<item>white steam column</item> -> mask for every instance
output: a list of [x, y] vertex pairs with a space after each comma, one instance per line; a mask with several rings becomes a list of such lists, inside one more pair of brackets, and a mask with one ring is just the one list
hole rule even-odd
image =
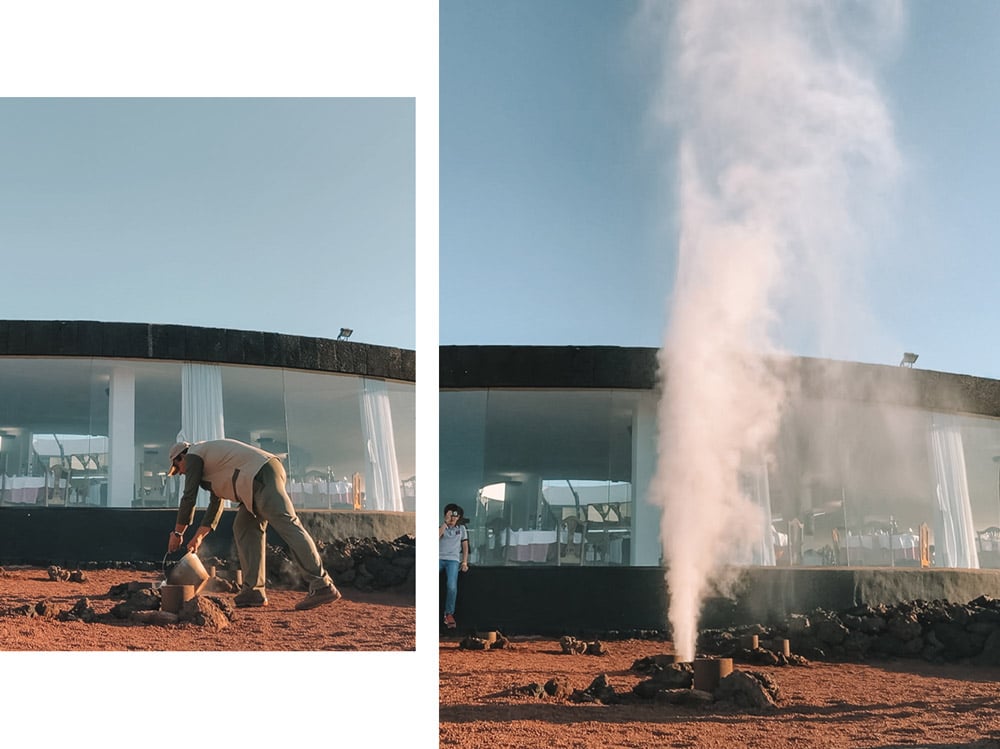
[[[766, 367], [761, 357], [781, 351], [777, 342], [790, 339], [835, 356], [858, 331], [862, 304], [847, 297], [866, 255], [864, 224], [880, 216], [898, 161], [890, 120], [870, 70], [873, 59], [897, 33], [903, 12], [899, 3], [744, 2], [698, 0], [669, 5], [651, 2], [644, 6], [641, 27], [659, 35], [668, 74], [657, 114], [678, 138], [679, 259], [666, 336], [661, 352], [662, 398], [659, 410], [660, 453], [651, 494], [662, 507], [661, 528], [675, 650], [685, 661], [694, 659], [700, 609], [711, 584], [719, 584], [727, 562], [746, 558], [747, 550], [761, 545], [765, 525], [762, 508], [743, 492], [739, 479], [741, 465], [766, 458], [773, 443], [784, 398], [781, 379]], [[675, 17], [663, 18], [664, 10], [676, 8]]]

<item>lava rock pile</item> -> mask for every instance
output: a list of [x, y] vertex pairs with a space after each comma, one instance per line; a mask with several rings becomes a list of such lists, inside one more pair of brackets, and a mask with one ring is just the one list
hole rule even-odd
[[509, 639], [504, 636], [500, 632], [496, 632], [495, 639], [490, 640], [476, 635], [468, 635], [461, 640], [458, 645], [459, 649], [472, 650], [510, 649], [514, 648]]
[[[318, 541], [316, 545], [326, 569], [338, 587], [351, 587], [364, 591], [404, 588], [411, 591], [415, 591], [415, 535], [406, 534], [392, 541], [386, 541], [373, 538], [348, 538], [328, 542]], [[273, 545], [268, 545], [266, 557], [268, 584], [306, 591], [309, 585], [284, 549]]]
[[653, 658], [636, 661], [632, 669], [650, 677], [636, 684], [630, 691], [618, 692], [610, 682], [606, 674], [598, 674], [585, 689], [573, 689], [565, 676], [554, 677], [542, 684], [535, 682], [512, 688], [509, 693], [542, 699], [563, 700], [581, 703], [594, 702], [608, 705], [653, 703], [693, 707], [723, 702], [744, 709], [760, 712], [775, 711], [781, 698], [780, 690], [775, 680], [763, 672], [735, 670], [721, 679], [713, 691], [694, 689], [693, 665], [689, 663], [671, 663], [661, 662]]
[[82, 570], [78, 569], [71, 572], [55, 565], [50, 565], [47, 570], [50, 580], [57, 581], [65, 581], [81, 583], [87, 581], [87, 576]]
[[873, 658], [920, 658], [930, 662], [948, 662], [971, 660], [988, 665], [1000, 665], [1000, 600], [982, 596], [964, 604], [941, 601], [910, 601], [892, 605], [858, 606], [839, 612], [817, 609], [806, 614], [793, 614], [777, 625], [770, 627], [759, 625], [721, 630], [704, 630], [699, 635], [698, 650], [719, 655], [739, 657], [739, 637], [749, 632], [759, 635], [762, 642], [779, 638], [788, 638], [791, 648], [800, 656], [814, 660], [855, 661]]
[[607, 655], [608, 651], [602, 642], [598, 640], [592, 641], [579, 640], [569, 635], [563, 635], [559, 641], [560, 647], [563, 654], [582, 654], [600, 656]]

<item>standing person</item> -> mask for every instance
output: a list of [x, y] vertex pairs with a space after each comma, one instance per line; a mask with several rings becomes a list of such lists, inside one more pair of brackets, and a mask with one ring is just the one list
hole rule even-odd
[[453, 629], [457, 626], [454, 617], [457, 595], [458, 573], [468, 571], [469, 542], [467, 528], [460, 522], [465, 512], [458, 504], [451, 503], [444, 508], [444, 521], [439, 530], [439, 572], [444, 569], [446, 577], [446, 592], [444, 610], [444, 622], [447, 628]]
[[200, 525], [187, 545], [189, 551], [196, 552], [207, 534], [215, 529], [221, 516], [223, 499], [238, 502], [239, 508], [233, 523], [234, 538], [243, 575], [243, 587], [234, 600], [236, 607], [259, 607], [268, 605], [265, 589], [266, 530], [269, 523], [287, 544], [294, 560], [304, 573], [309, 585], [309, 594], [294, 607], [301, 611], [341, 599], [341, 594], [325, 570], [314, 541], [302, 525], [286, 492], [286, 474], [280, 458], [254, 446], [230, 439], [219, 439], [193, 443], [179, 442], [170, 448], [171, 467], [168, 475], [185, 474], [185, 484], [178, 511], [176, 525], [170, 536], [168, 550], [174, 552], [184, 543], [184, 533], [194, 519], [196, 498], [199, 487], [211, 492], [210, 501], [202, 516]]

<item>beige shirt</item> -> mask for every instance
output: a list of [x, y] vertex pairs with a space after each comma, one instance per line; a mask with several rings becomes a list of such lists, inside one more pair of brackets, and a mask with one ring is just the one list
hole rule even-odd
[[251, 513], [253, 509], [253, 480], [260, 468], [275, 456], [254, 446], [231, 439], [202, 441], [191, 445], [185, 465], [185, 488], [178, 507], [178, 524], [190, 525], [193, 520], [198, 488], [207, 489], [211, 494], [211, 500], [201, 524], [215, 529], [221, 514], [221, 500], [240, 501]]

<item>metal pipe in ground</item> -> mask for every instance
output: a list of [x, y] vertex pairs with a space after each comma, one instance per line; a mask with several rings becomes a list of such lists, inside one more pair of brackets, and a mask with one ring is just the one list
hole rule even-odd
[[165, 584], [160, 587], [161, 601], [161, 610], [174, 614], [178, 614], [183, 603], [194, 598], [195, 594], [195, 586], [188, 584], [181, 585], [169, 584]]
[[733, 663], [732, 658], [696, 658], [693, 664], [694, 677], [693, 682], [694, 689], [711, 692], [717, 688], [721, 679], [732, 673], [733, 669]]

